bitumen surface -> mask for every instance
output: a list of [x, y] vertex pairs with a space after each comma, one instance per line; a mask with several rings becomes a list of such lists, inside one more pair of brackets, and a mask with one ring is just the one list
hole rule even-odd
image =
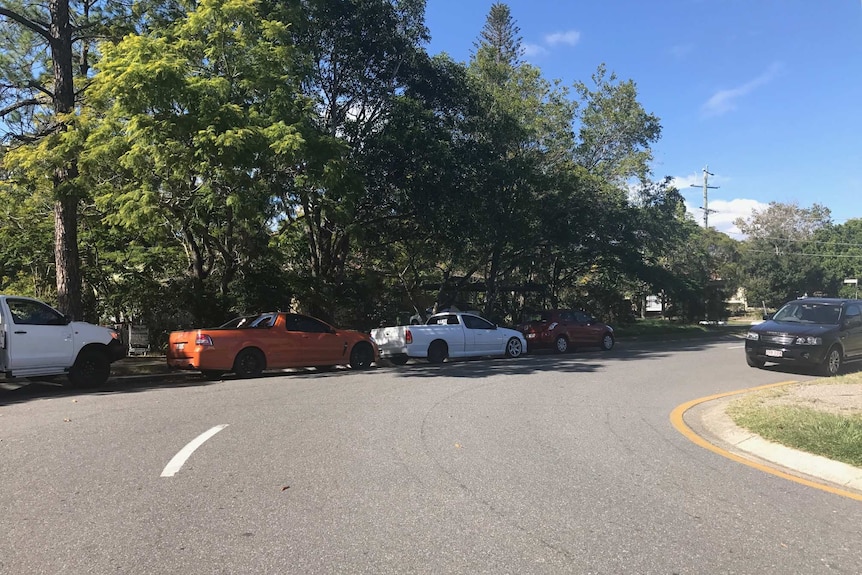
[[[727, 413], [727, 407], [733, 401], [756, 390], [743, 390], [697, 399], [677, 407], [670, 416], [671, 421], [678, 431], [700, 446], [736, 461], [787, 479], [862, 501], [862, 468], [797, 450], [772, 442], [736, 425]], [[164, 357], [152, 356], [126, 358], [114, 363], [109, 381], [166, 378], [174, 380], [200, 376], [196, 372], [169, 370]], [[24, 383], [0, 382], [0, 386], [6, 389], [17, 387]], [[810, 388], [816, 394], [817, 385]]]

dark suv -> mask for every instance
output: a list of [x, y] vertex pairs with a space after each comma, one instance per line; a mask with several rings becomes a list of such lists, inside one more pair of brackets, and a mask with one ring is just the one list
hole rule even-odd
[[581, 310], [553, 309], [540, 312], [528, 317], [526, 322], [515, 328], [523, 333], [530, 351], [542, 348], [551, 349], [558, 353], [564, 353], [578, 347], [599, 347], [606, 351], [612, 349], [615, 342], [612, 328], [589, 314]]
[[828, 376], [837, 375], [845, 362], [862, 360], [862, 300], [829, 298], [804, 298], [788, 302], [764, 322], [752, 327], [746, 336], [745, 349], [747, 364], [752, 367], [762, 368], [767, 362], [817, 367], [821, 374]]

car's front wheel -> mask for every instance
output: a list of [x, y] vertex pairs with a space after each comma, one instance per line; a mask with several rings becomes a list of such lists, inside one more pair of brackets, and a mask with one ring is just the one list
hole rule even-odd
[[515, 337], [511, 337], [507, 343], [506, 348], [506, 357], [513, 358], [517, 358], [523, 354], [523, 346], [520, 340]]
[[98, 387], [105, 384], [110, 374], [110, 361], [105, 352], [94, 348], [88, 348], [81, 351], [75, 361], [68, 374], [69, 383], [74, 387], [82, 388], [89, 387]]
[[366, 343], [357, 343], [351, 351], [349, 364], [352, 369], [357, 370], [370, 368], [374, 360], [374, 351], [370, 344]]
[[615, 341], [613, 335], [609, 333], [605, 333], [601, 341], [601, 349], [604, 351], [610, 351], [614, 347]]
[[756, 359], [756, 358], [746, 354], [746, 361], [748, 366], [755, 368], [763, 368], [765, 365], [765, 361]]
[[840, 372], [842, 364], [842, 357], [840, 348], [836, 345], [833, 345], [828, 351], [823, 361], [820, 366], [820, 371], [822, 375], [829, 377], [837, 375]]

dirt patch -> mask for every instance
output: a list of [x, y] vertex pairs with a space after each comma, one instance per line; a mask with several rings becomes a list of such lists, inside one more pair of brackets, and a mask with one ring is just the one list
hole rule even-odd
[[843, 415], [862, 415], [862, 383], [842, 384], [818, 383], [814, 384], [796, 384], [780, 388], [783, 393], [778, 393], [762, 398], [765, 406], [778, 405], [801, 407]]

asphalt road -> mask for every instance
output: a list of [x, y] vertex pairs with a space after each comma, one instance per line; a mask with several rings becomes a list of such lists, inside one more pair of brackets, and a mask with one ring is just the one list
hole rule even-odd
[[[798, 484], [734, 462], [695, 445], [672, 428], [668, 415], [679, 403], [720, 392], [806, 377], [776, 369], [756, 370], [746, 367], [740, 339], [670, 345], [619, 344], [612, 352], [582, 351], [571, 354], [378, 368], [364, 372], [295, 373], [252, 380], [124, 381], [97, 393], [70, 393], [38, 384], [0, 394], [0, 531], [5, 534], [0, 573], [126, 574], [505, 573], [711, 574], [726, 573], [862, 573], [862, 504]], [[218, 425], [218, 429], [165, 478], [166, 466], [190, 442]]]

